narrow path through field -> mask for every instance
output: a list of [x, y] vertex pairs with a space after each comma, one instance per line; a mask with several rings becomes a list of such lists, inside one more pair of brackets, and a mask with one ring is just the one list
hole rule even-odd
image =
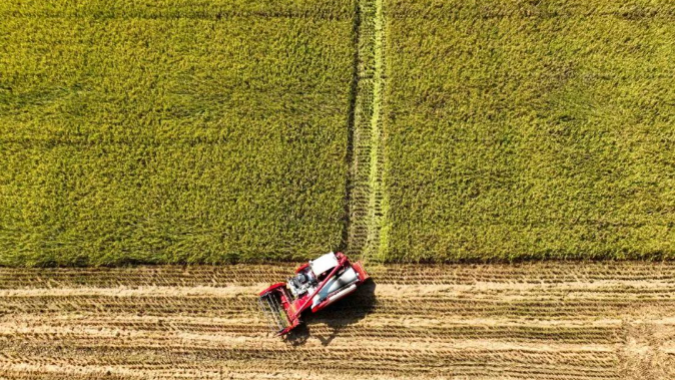
[[369, 266], [375, 281], [323, 313], [304, 317], [308, 325], [286, 340], [274, 337], [258, 313], [255, 300], [258, 289], [291, 273], [294, 264], [242, 265], [219, 267], [152, 267], [105, 269], [0, 269], [0, 379], [351, 379], [670, 379], [675, 377], [675, 264], [621, 263], [544, 263], [515, 265]]
[[351, 178], [352, 188], [350, 196], [350, 208], [348, 250], [351, 255], [359, 256], [366, 261], [371, 258], [377, 258], [378, 254], [385, 250], [380, 234], [383, 215], [386, 210], [383, 200], [383, 174], [384, 158], [382, 122], [384, 86], [384, 46], [385, 34], [383, 0], [359, 0], [358, 61], [358, 80], [354, 122]]

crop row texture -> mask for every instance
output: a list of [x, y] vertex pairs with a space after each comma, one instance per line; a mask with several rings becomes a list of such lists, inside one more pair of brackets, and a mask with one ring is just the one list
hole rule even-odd
[[0, 228], [0, 265], [109, 265], [138, 262], [155, 263], [207, 263], [275, 259], [300, 259], [340, 244], [344, 226], [349, 111], [353, 64], [353, 3], [349, 1], [303, 0], [266, 1], [252, 0], [82, 0], [30, 1], [9, 0], [0, 2]]
[[405, 264], [368, 266], [373, 279], [357, 289], [355, 293], [320, 312], [306, 314], [301, 325], [283, 340], [275, 337], [258, 309], [255, 295], [265, 283], [292, 269], [289, 265], [160, 266], [124, 268], [68, 268], [32, 269], [0, 268], [0, 297], [1, 371], [3, 379], [71, 379], [263, 379], [341, 380], [522, 379], [561, 380], [662, 380], [675, 378], [675, 327], [672, 316], [675, 311], [675, 263], [608, 262], [583, 264], [547, 262], [510, 265], [417, 265]]
[[438, 261], [543, 258], [646, 258], [675, 257], [675, 81], [675, 5], [669, 1], [557, 0], [529, 1], [481, 0], [477, 1], [387, 0], [385, 9], [388, 31], [386, 63], [388, 79], [385, 127], [386, 145], [386, 190], [390, 199], [388, 261]]

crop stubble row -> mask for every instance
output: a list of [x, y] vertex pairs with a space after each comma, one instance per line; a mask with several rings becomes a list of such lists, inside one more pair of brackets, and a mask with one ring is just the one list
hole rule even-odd
[[316, 316], [307, 316], [307, 326], [285, 341], [271, 336], [255, 305], [255, 293], [267, 283], [285, 278], [294, 264], [238, 266], [219, 267], [162, 267], [74, 269], [0, 269], [0, 379], [77, 379], [102, 378], [120, 379], [231, 378], [347, 378], [596, 379], [671, 378], [675, 351], [675, 281], [674, 264], [620, 263], [544, 263], [513, 265], [458, 265], [434, 266], [400, 265], [369, 267], [375, 281], [349, 299]]

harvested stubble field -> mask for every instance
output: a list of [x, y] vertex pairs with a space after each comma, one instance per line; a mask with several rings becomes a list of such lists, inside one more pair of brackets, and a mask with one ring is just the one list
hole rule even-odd
[[98, 269], [0, 270], [0, 379], [282, 379], [561, 379], [666, 379], [675, 377], [675, 264], [611, 263], [541, 263], [510, 266], [430, 266], [398, 265], [370, 267], [374, 282], [352, 297], [308, 320], [308, 327], [286, 341], [273, 337], [257, 311], [256, 292], [268, 283], [285, 277], [293, 266], [242, 265], [218, 267], [143, 267], [131, 269]]

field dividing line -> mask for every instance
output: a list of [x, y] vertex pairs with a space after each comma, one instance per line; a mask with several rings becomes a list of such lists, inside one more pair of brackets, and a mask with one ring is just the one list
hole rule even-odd
[[369, 259], [379, 259], [385, 247], [381, 245], [380, 233], [383, 215], [383, 195], [382, 182], [384, 157], [383, 152], [383, 132], [382, 128], [384, 75], [383, 47], [384, 41], [383, 0], [358, 0], [358, 16], [359, 24], [358, 33], [357, 88], [354, 111], [353, 147], [352, 162], [350, 173], [352, 185], [349, 198], [350, 206], [347, 246], [348, 253], [365, 261]]
[[354, 112], [354, 119], [352, 167], [350, 171], [352, 186], [349, 199], [350, 203], [350, 212], [347, 245], [348, 253], [365, 261], [369, 259], [380, 260], [386, 249], [386, 240], [381, 239], [381, 231], [386, 210], [384, 199], [383, 182], [384, 151], [382, 122], [385, 78], [384, 71], [384, 40], [385, 36], [383, 0], [358, 0], [358, 17], [359, 21], [358, 42], [357, 88]]
[[384, 156], [382, 119], [384, 95], [384, 51], [383, 47], [385, 35], [383, 12], [384, 0], [374, 0], [375, 7], [374, 24], [374, 75], [371, 126], [371, 143], [369, 184], [370, 188], [368, 205], [369, 217], [369, 230], [365, 252], [365, 259], [371, 258], [382, 259], [387, 250], [386, 241], [381, 234], [381, 230], [386, 209], [383, 200], [384, 195], [383, 186], [383, 174]]

